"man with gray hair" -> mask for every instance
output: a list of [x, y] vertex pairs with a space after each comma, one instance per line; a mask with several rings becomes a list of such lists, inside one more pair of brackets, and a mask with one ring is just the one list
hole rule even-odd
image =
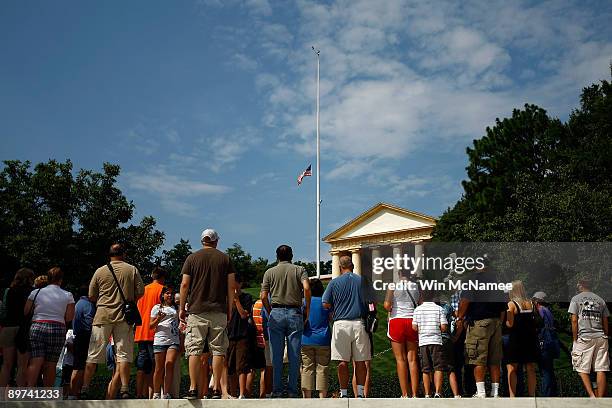
[[[216, 249], [220, 237], [214, 229], [205, 229], [201, 235], [201, 241], [203, 248], [187, 257], [182, 268], [182, 282], [180, 288], [180, 308], [179, 317], [180, 321], [187, 324], [185, 343], [185, 350], [189, 358], [189, 366], [190, 386], [186, 399], [196, 399], [198, 395], [197, 388], [200, 375], [201, 357], [206, 345], [213, 356], [212, 366], [215, 382], [213, 398], [220, 398], [222, 394], [220, 381], [223, 373], [224, 359], [228, 345], [226, 326], [231, 316], [235, 286], [235, 271], [228, 255]], [[188, 318], [185, 307], [189, 296]], [[223, 397], [227, 397], [227, 390], [223, 389]]]
[[357, 387], [357, 397], [364, 397], [364, 388], [366, 373], [366, 366], [364, 362], [371, 359], [370, 341], [365, 325], [367, 310], [364, 298], [362, 282], [362, 277], [353, 273], [353, 264], [349, 256], [341, 256], [340, 261], [341, 275], [331, 281], [323, 295], [322, 301], [325, 308], [332, 308], [334, 321], [331, 348], [331, 359], [338, 362], [338, 378], [342, 398], [348, 398], [348, 384], [349, 378], [348, 363], [353, 360], [355, 367], [355, 372]]

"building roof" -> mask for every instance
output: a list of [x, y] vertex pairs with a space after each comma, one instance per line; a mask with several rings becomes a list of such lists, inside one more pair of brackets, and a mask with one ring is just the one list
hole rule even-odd
[[324, 242], [330, 242], [348, 238], [353, 238], [363, 236], [368, 236], [374, 234], [382, 234], [397, 231], [414, 230], [426, 228], [432, 228], [436, 223], [437, 219], [431, 216], [392, 205], [384, 202], [380, 202], [357, 217], [351, 220], [324, 238]]

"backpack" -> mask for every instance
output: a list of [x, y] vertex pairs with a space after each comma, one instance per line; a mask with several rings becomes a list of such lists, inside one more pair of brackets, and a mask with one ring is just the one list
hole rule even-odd
[[544, 317], [543, 319], [544, 325], [538, 332], [538, 338], [541, 352], [544, 359], [555, 359], [560, 357], [560, 345], [557, 333], [554, 327], [554, 323], [552, 315], [548, 309], [544, 309]]

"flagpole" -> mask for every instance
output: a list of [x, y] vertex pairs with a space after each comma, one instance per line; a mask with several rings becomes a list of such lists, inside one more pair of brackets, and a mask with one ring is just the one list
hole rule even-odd
[[320, 113], [320, 50], [316, 50], [317, 62], [317, 89], [316, 112], [316, 135], [317, 157], [317, 178], [316, 182], [317, 196], [317, 244], [316, 248], [317, 268], [317, 278], [320, 278], [320, 206], [321, 202], [320, 197], [320, 119], [319, 121]]

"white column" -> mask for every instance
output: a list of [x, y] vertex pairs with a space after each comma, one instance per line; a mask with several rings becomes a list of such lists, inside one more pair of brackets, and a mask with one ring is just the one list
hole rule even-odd
[[[424, 253], [424, 245], [420, 242], [415, 244], [415, 260], [422, 256]], [[417, 277], [422, 277], [422, 263], [419, 263], [419, 265], [416, 269], [415, 273]]]
[[353, 272], [359, 275], [361, 275], [361, 266], [360, 249], [352, 249], [351, 251], [352, 261], [354, 268]]
[[331, 252], [332, 258], [332, 279], [337, 277], [340, 276], [339, 252]]
[[372, 281], [381, 280], [383, 279], [383, 274], [378, 274], [374, 272], [375, 268], [374, 267], [374, 263], [376, 258], [381, 258], [382, 254], [381, 255], [381, 250], [379, 246], [375, 246], [371, 247], [371, 258], [372, 266], [371, 268], [372, 272], [371, 277]]
[[[401, 243], [397, 243], [395, 244], [391, 244], [393, 255], [394, 261], [399, 255], [400, 259], [403, 255], [402, 252]], [[397, 263], [394, 263], [393, 274], [393, 282], [399, 282], [399, 279], [400, 271], [398, 267]]]

